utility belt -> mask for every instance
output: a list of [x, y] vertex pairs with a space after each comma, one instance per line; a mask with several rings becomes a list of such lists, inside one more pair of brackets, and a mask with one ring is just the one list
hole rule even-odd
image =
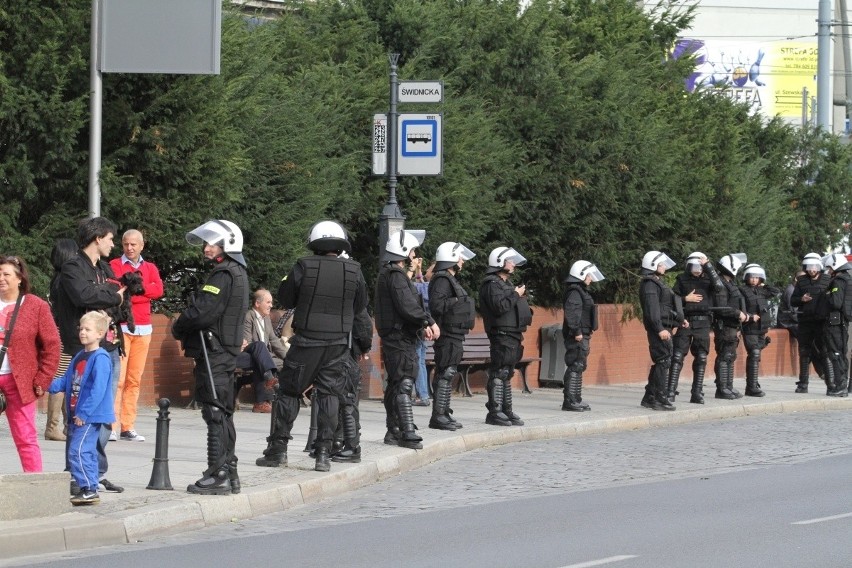
[[696, 321], [708, 321], [712, 319], [712, 316], [705, 314], [698, 314], [694, 315], [690, 314], [685, 314], [685, 318], [691, 322]]
[[828, 317], [826, 321], [829, 326], [837, 326], [844, 325], [848, 323], [842, 312], [838, 311], [833, 311], [828, 314]]

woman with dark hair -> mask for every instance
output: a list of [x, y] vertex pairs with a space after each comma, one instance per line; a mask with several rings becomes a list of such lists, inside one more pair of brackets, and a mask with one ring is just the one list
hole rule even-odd
[[[66, 441], [66, 436], [64, 430], [67, 423], [65, 417], [64, 392], [48, 394], [47, 419], [45, 434], [45, 440]], [[73, 239], [67, 238], [62, 238], [57, 240], [51, 252], [50, 258], [54, 271], [50, 284], [48, 301], [55, 297], [55, 290], [59, 285], [59, 277], [63, 263], [76, 256], [79, 247]], [[55, 376], [62, 376], [70, 363], [71, 356], [61, 352], [59, 367]]]
[[6, 414], [11, 435], [16, 446], [24, 472], [42, 472], [42, 461], [35, 422], [37, 398], [43, 395], [55, 373], [59, 362], [60, 344], [58, 330], [50, 314], [50, 307], [45, 301], [30, 293], [29, 278], [25, 262], [17, 256], [0, 257], [0, 342], [5, 353], [0, 369], [0, 388], [4, 391], [7, 401]]

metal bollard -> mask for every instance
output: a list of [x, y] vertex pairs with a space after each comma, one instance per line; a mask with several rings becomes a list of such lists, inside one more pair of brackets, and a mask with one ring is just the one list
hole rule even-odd
[[173, 490], [169, 476], [168, 462], [169, 416], [169, 410], [170, 401], [166, 398], [161, 398], [158, 402], [159, 410], [157, 419], [156, 440], [154, 463], [151, 478], [146, 489], [157, 490]]
[[311, 412], [310, 427], [306, 446], [304, 450], [306, 452], [313, 452], [318, 430], [318, 420], [317, 397], [317, 390], [315, 386], [311, 392]]

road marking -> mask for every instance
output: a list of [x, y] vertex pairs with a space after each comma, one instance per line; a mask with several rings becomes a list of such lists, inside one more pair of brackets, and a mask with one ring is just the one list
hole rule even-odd
[[796, 525], [805, 525], [836, 520], [849, 517], [852, 517], [852, 513], [846, 513], [837, 515], [819, 518], [801, 521], [790, 523]]
[[635, 555], [619, 555], [581, 563], [573, 564], [562, 567], [563, 568], [588, 568], [635, 558], [638, 557]]

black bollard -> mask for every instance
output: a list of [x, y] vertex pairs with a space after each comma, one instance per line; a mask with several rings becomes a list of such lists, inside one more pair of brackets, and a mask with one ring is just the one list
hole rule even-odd
[[310, 427], [306, 446], [304, 450], [306, 452], [313, 452], [318, 430], [318, 421], [317, 398], [317, 390], [314, 386], [311, 391], [311, 410]]
[[157, 402], [160, 409], [158, 413], [156, 433], [156, 441], [154, 463], [151, 478], [146, 489], [157, 490], [173, 490], [169, 476], [168, 462], [169, 416], [169, 410], [170, 401], [166, 398], [162, 398]]

